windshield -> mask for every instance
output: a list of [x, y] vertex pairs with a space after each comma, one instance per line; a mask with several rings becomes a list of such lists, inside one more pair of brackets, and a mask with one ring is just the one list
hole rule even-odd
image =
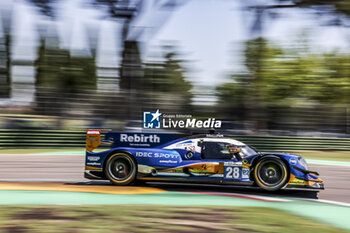
[[238, 146], [238, 147], [240, 150], [239, 154], [242, 158], [245, 157], [257, 154], [257, 152], [253, 149], [246, 145], [242, 146]]

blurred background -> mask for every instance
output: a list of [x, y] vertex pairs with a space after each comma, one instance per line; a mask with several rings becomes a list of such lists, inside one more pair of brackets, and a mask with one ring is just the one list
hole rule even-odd
[[189, 114], [197, 118], [213, 117], [224, 121], [222, 130], [226, 133], [249, 135], [269, 135], [327, 137], [350, 137], [350, 3], [346, 0], [252, 0], [248, 1], [226, 0], [0, 0], [0, 127], [7, 130], [72, 130], [90, 128], [108, 128], [118, 130], [138, 129], [141, 125], [142, 112], [160, 109], [160, 112]]

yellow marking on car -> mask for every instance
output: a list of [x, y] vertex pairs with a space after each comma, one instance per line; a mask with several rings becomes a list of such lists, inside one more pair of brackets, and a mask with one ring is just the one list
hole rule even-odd
[[224, 174], [224, 163], [222, 162], [219, 163], [218, 172], [220, 174]]
[[85, 169], [88, 170], [102, 170], [102, 168], [90, 166], [85, 166]]
[[190, 164], [178, 167], [167, 169], [161, 170], [161, 172], [167, 172], [182, 173], [184, 168], [187, 168], [191, 170], [191, 172], [196, 173], [218, 173], [219, 167], [219, 163], [193, 163], [195, 164]]
[[324, 181], [320, 178], [316, 178], [318, 179], [310, 179], [310, 181], [321, 182], [322, 182]]
[[109, 194], [147, 194], [165, 192], [165, 190], [149, 187], [141, 187], [125, 186], [103, 185], [77, 184], [71, 183], [69, 184], [65, 183], [31, 182], [0, 182], [0, 190], [9, 190], [32, 191], [55, 191], [78, 192], [98, 193]]
[[300, 179], [295, 177], [295, 175], [291, 174], [290, 175], [290, 179], [288, 183], [288, 184], [295, 185], [308, 185], [309, 183], [308, 181]]
[[323, 183], [322, 179], [319, 178], [315, 179], [305, 180], [294, 177], [296, 176], [292, 174], [290, 174], [290, 179], [288, 183], [288, 184], [295, 185], [304, 185], [308, 186], [307, 185], [311, 186], [315, 184], [315, 182]]

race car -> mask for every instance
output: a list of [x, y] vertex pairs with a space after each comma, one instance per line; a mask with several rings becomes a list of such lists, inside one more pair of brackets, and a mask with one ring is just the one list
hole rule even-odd
[[296, 154], [284, 153], [260, 153], [251, 147], [231, 137], [218, 134], [210, 134], [194, 135], [182, 138], [178, 135], [159, 133], [107, 132], [102, 143], [112, 143], [112, 149], [96, 152], [92, 152], [101, 144], [101, 130], [87, 130], [86, 146], [85, 179], [109, 180], [116, 185], [130, 185], [138, 181], [156, 181], [201, 183], [246, 185], [257, 186], [265, 190], [272, 191], [284, 189], [323, 190], [324, 184], [317, 172], [308, 170], [308, 166], [304, 158]]

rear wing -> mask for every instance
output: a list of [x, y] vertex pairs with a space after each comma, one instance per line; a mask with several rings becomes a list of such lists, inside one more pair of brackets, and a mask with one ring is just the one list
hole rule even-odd
[[91, 152], [95, 149], [101, 144], [111, 144], [112, 148], [119, 147], [133, 147], [152, 148], [167, 144], [176, 140], [180, 140], [185, 135], [181, 134], [158, 133], [138, 132], [117, 132], [111, 131], [107, 132], [104, 136], [104, 140], [101, 141], [101, 130], [87, 130], [86, 135], [86, 150]]

